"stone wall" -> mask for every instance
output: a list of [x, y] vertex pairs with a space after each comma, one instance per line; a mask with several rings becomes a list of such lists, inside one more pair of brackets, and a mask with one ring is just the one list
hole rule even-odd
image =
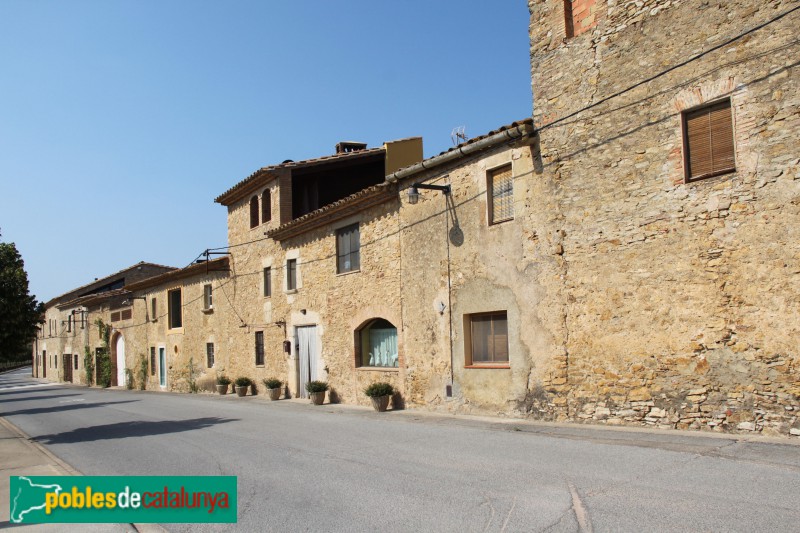
[[[540, 385], [546, 394], [530, 400], [528, 410], [537, 416], [685, 428], [797, 433], [800, 390], [797, 341], [800, 336], [800, 156], [795, 152], [800, 125], [800, 101], [797, 90], [797, 13], [643, 84], [635, 84], [793, 8], [793, 2], [755, 1], [697, 2], [655, 1], [607, 2], [607, 14], [592, 31], [565, 41], [557, 38], [559, 2], [530, 2], [534, 117], [540, 130], [541, 178], [548, 186], [556, 229], [563, 237], [560, 298], [563, 302], [565, 358], [555, 361]], [[681, 112], [697, 105], [729, 97], [734, 117], [736, 172], [690, 183], [684, 180]], [[565, 120], [557, 120], [594, 103], [599, 104]], [[624, 91], [606, 102], [603, 98]], [[539, 233], [535, 224], [528, 231]]]

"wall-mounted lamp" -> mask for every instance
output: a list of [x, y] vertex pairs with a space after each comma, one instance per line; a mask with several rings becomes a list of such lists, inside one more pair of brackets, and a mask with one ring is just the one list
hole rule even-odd
[[142, 296], [132, 296], [125, 299], [121, 302], [121, 305], [125, 306], [132, 305], [133, 301], [138, 299], [145, 300], [146, 302], [146, 297]]
[[414, 183], [408, 190], [408, 202], [413, 205], [418, 203], [419, 199], [419, 189], [434, 190], [440, 191], [445, 195], [449, 195], [451, 192], [451, 185], [435, 185], [419, 183]]
[[443, 314], [446, 308], [446, 303], [439, 301], [437, 307], [441, 316]]

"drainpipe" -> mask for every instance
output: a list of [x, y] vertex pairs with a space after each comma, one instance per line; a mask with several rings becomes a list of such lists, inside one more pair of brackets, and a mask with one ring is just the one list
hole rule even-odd
[[447, 152], [422, 161], [386, 176], [385, 181], [389, 183], [394, 183], [425, 170], [437, 167], [502, 143], [517, 140], [535, 133], [535, 127], [531, 124], [522, 124], [495, 134], [473, 143], [465, 144]]

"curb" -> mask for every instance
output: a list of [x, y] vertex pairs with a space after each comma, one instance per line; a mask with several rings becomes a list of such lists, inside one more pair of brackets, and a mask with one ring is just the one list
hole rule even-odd
[[[84, 474], [59, 458], [42, 445], [22, 430], [0, 415], [0, 424], [13, 433], [21, 440], [29, 446], [46, 457], [53, 463], [66, 472], [69, 476], [83, 476]], [[129, 523], [128, 525], [136, 531], [142, 533], [165, 533], [168, 531], [157, 524], [141, 524]]]

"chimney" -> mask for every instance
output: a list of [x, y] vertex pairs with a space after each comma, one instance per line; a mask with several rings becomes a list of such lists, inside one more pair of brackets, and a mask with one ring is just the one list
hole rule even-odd
[[336, 144], [336, 154], [354, 152], [367, 149], [367, 143], [363, 143], [350, 141], [343, 141]]

